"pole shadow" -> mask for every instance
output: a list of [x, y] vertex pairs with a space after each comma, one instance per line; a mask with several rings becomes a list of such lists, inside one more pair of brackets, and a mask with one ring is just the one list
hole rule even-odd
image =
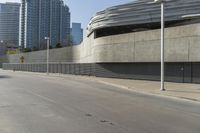
[[0, 75], [0, 79], [11, 78], [11, 76], [4, 75]]

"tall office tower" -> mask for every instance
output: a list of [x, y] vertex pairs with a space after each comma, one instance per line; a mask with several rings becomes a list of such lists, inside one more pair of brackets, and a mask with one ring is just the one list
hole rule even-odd
[[25, 37], [26, 26], [25, 23], [26, 21], [25, 20], [26, 16], [25, 18], [26, 8], [26, 0], [21, 0], [20, 16], [20, 20], [19, 33], [19, 46], [22, 48], [24, 48], [26, 38]]
[[70, 41], [69, 43], [70, 39], [69, 41], [70, 35], [70, 21], [71, 23], [70, 18], [70, 14], [68, 6], [64, 5], [63, 7], [62, 5], [61, 12], [62, 17], [61, 21], [61, 25], [65, 25], [59, 29], [61, 29], [60, 34], [61, 34], [60, 38], [61, 36], [60, 40], [62, 40], [61, 43], [64, 47], [65, 46], [69, 45]]
[[10, 3], [6, 2], [8, 3], [0, 3], [0, 54], [5, 54], [7, 47], [15, 47], [15, 48], [19, 46], [18, 44], [19, 38], [19, 16], [20, 4], [18, 3]]
[[82, 42], [83, 38], [83, 29], [81, 27], [81, 23], [72, 23], [71, 33], [73, 44], [74, 45], [80, 44]]
[[20, 36], [21, 36], [20, 45], [23, 47], [34, 49], [42, 49], [46, 48], [46, 42], [45, 37], [50, 37], [50, 42], [53, 47], [55, 47], [57, 43], [61, 43], [63, 45], [67, 45], [65, 44], [66, 42], [65, 41], [70, 34], [70, 14], [69, 9], [64, 3], [62, 0], [22, 0], [21, 17], [21, 25], [20, 27], [21, 31]]

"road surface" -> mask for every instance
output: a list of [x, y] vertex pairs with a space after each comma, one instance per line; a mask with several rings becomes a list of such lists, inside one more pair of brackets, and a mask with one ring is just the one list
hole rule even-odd
[[136, 93], [106, 85], [93, 81], [85, 79], [55, 77], [30, 73], [13, 72], [0, 70], [0, 133], [200, 133], [200, 104], [196, 103], [147, 95]]

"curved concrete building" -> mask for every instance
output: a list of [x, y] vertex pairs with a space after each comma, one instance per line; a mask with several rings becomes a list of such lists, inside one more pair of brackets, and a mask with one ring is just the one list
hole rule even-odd
[[[99, 12], [97, 12], [95, 16], [91, 18], [87, 28], [89, 36], [93, 31], [97, 31], [97, 33], [105, 31], [106, 32], [110, 32], [114, 30], [114, 32], [109, 34], [114, 34], [115, 30], [124, 30], [124, 31], [120, 33], [134, 31], [149, 29], [154, 29], [160, 27], [159, 22], [160, 24], [160, 4], [158, 3], [152, 3], [153, 0], [139, 0], [125, 4], [111, 7]], [[188, 14], [199, 14], [200, 12], [200, 0], [173, 0], [165, 3], [165, 11], [166, 9], [165, 19], [166, 25], [167, 27], [177, 25], [182, 25], [189, 21], [186, 21], [188, 20], [181, 17]], [[188, 23], [192, 23], [191, 21]]]

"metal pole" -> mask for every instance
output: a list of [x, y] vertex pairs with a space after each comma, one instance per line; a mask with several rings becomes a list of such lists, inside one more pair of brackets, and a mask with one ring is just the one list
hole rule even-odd
[[165, 71], [164, 60], [164, 32], [165, 27], [164, 12], [165, 9], [164, 8], [164, 3], [165, 2], [161, 1], [161, 86], [160, 90], [163, 91], [165, 91], [164, 80]]
[[49, 75], [49, 47], [50, 39], [48, 37], [47, 42], [47, 75]]

